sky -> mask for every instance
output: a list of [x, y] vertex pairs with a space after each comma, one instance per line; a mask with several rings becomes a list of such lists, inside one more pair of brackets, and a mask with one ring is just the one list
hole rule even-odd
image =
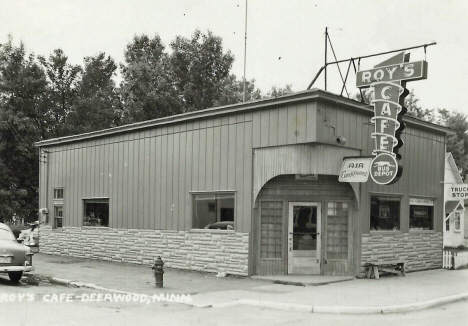
[[[468, 0], [415, 0], [411, 1], [383, 0], [324, 1], [294, 0], [247, 0], [247, 45], [246, 80], [255, 79], [258, 87], [265, 93], [273, 86], [282, 87], [289, 84], [295, 92], [306, 89], [325, 61], [325, 28], [328, 28], [329, 35], [338, 60], [346, 59], [437, 42], [428, 48], [425, 55], [423, 49], [410, 50], [411, 61], [428, 60], [428, 80], [409, 82], [406, 88], [413, 89], [423, 107], [428, 109], [443, 108], [468, 114], [468, 108], [465, 104], [468, 86], [468, 43], [467, 35]], [[159, 34], [166, 47], [179, 35], [189, 38], [197, 28], [204, 32], [209, 30], [223, 39], [223, 49], [231, 51], [235, 58], [232, 71], [240, 80], [244, 72], [244, 57], [246, 0], [62, 0], [0, 0], [0, 44], [6, 42], [10, 33], [16, 45], [22, 41], [30, 52], [48, 57], [54, 49], [61, 48], [68, 57], [70, 63], [83, 65], [83, 58], [104, 52], [119, 63], [123, 63], [124, 51], [135, 35], [145, 34], [149, 36]], [[328, 91], [340, 94], [342, 84], [336, 66], [328, 66]], [[361, 69], [367, 69], [387, 59], [392, 55], [361, 60]], [[347, 84], [349, 93], [356, 93], [354, 72]], [[323, 73], [313, 87], [324, 89]], [[328, 61], [334, 61], [332, 50], [328, 47]], [[348, 66], [344, 63], [341, 67], [345, 75]]]

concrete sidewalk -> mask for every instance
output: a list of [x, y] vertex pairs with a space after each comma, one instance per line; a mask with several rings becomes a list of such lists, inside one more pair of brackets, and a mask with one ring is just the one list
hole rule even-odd
[[279, 309], [331, 313], [384, 313], [405, 312], [424, 309], [434, 306], [456, 301], [468, 299], [468, 269], [460, 270], [446, 270], [442, 269], [410, 273], [405, 277], [391, 275], [382, 277], [378, 280], [372, 279], [359, 279], [351, 280], [323, 277], [323, 280], [329, 279], [326, 285], [312, 286], [299, 286], [279, 284], [273, 284], [272, 280], [229, 276], [225, 277], [217, 277], [212, 274], [166, 269], [164, 276], [164, 289], [155, 289], [152, 271], [149, 266], [81, 259], [70, 257], [35, 254], [33, 264], [35, 268], [34, 274], [43, 277], [48, 277], [53, 281], [67, 285], [74, 281], [74, 285], [108, 291], [121, 291], [130, 293], [149, 294], [171, 293], [178, 294], [190, 294], [193, 300], [192, 305], [198, 307], [209, 307], [220, 308], [238, 304], [259, 306]]

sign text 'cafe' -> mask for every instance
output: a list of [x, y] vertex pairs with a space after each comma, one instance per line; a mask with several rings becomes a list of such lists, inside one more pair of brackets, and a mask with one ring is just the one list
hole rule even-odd
[[[403, 146], [403, 142], [400, 137], [405, 125], [401, 118], [408, 111], [404, 106], [404, 99], [409, 92], [406, 88], [406, 82], [423, 79], [427, 79], [427, 62], [423, 61], [409, 62], [409, 54], [401, 53], [377, 65], [373, 69], [357, 71], [357, 79], [356, 84], [358, 88], [374, 87], [374, 116], [371, 120], [375, 127], [374, 131], [371, 135], [375, 142], [373, 153], [374, 157], [370, 163], [370, 176], [377, 184], [386, 185], [397, 182], [402, 173], [402, 166], [399, 164], [401, 157], [398, 150]], [[343, 165], [340, 177], [345, 175], [343, 173], [343, 168], [349, 168], [350, 164], [354, 166], [354, 162], [347, 161], [348, 166]], [[355, 182], [366, 182], [364, 181], [346, 180], [346, 178], [340, 178], [340, 181]], [[352, 176], [354, 174], [348, 170], [346, 175]]]

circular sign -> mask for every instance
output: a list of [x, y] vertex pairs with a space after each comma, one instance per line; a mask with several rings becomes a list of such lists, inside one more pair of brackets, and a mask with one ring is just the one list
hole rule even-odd
[[396, 159], [391, 155], [383, 153], [384, 154], [380, 154], [373, 159], [370, 170], [371, 178], [378, 184], [385, 185], [390, 183], [394, 180], [397, 175], [398, 169], [398, 165]]

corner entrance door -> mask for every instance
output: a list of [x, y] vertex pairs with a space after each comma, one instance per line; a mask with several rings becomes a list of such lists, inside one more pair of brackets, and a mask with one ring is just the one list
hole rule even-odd
[[288, 274], [320, 274], [320, 265], [321, 239], [320, 235], [321, 225], [321, 204], [312, 202], [289, 202], [289, 209], [288, 244]]

